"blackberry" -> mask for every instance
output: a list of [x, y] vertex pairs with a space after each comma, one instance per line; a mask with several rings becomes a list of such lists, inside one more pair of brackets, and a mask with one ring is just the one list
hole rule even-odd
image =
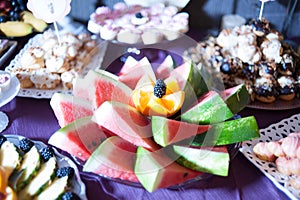
[[143, 15], [139, 12], [135, 14], [135, 17], [139, 19], [143, 18]]
[[19, 141], [19, 146], [21, 150], [25, 153], [27, 153], [34, 145], [34, 144], [31, 140], [27, 138], [23, 138], [23, 139]]
[[42, 158], [45, 162], [49, 160], [50, 158], [54, 156], [54, 150], [50, 147], [43, 147], [45, 148], [41, 149], [40, 153]]
[[7, 139], [5, 136], [1, 135], [0, 136], [0, 148], [4, 142], [8, 140]]
[[159, 98], [162, 98], [166, 93], [166, 85], [162, 79], [158, 79], [155, 84], [154, 89], [154, 95]]
[[61, 200], [80, 200], [80, 198], [74, 193], [70, 191], [67, 192], [66, 192], [61, 196]]
[[56, 170], [56, 176], [59, 178], [67, 176], [70, 178], [73, 177], [74, 173], [75, 173], [73, 168], [68, 166], [67, 167], [63, 167]]

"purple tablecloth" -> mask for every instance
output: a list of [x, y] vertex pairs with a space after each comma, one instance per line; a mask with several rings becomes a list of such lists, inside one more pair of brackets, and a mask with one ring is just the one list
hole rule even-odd
[[[81, 177], [85, 183], [87, 188], [86, 192], [89, 199], [93, 200], [120, 199], [128, 200], [139, 199], [148, 199], [155, 200], [170, 199], [174, 200], [179, 199], [210, 199], [214, 200], [219, 199], [241, 199], [245, 200], [249, 199], [288, 199], [288, 197], [282, 192], [250, 162], [239, 152], [236, 157], [230, 162], [230, 169], [228, 177], [224, 177], [212, 176], [208, 179], [196, 182], [184, 188], [174, 190], [170, 189], [161, 189], [154, 192], [150, 193], [141, 188], [126, 185], [105, 179], [92, 174], [81, 173]], [[51, 134], [58, 130], [59, 126], [51, 108], [49, 103], [49, 99], [36, 99], [20, 97], [16, 97], [11, 102], [0, 108], [0, 110], [6, 112], [9, 117], [10, 121], [8, 128], [2, 134], [15, 134], [25, 136], [35, 140], [40, 140], [46, 143]], [[300, 112], [300, 110], [296, 109], [281, 111], [276, 111], [260, 110], [247, 108], [240, 113], [243, 116], [254, 115], [257, 119], [260, 128], [264, 128], [273, 123], [276, 123], [282, 119], [287, 118], [295, 114]], [[110, 63], [109, 59], [103, 63]]]

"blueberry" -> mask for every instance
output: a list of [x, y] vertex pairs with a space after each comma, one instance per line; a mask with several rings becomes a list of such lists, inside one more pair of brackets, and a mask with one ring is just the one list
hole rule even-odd
[[143, 18], [143, 15], [139, 12], [135, 14], [135, 17], [140, 19]]
[[231, 69], [230, 71], [230, 65], [228, 61], [223, 61], [220, 67], [221, 72], [223, 72], [225, 74], [230, 74]]

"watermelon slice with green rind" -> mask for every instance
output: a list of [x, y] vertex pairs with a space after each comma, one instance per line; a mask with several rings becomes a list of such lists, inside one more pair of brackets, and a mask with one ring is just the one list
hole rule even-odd
[[180, 119], [183, 121], [191, 123], [200, 124], [211, 124], [221, 122], [233, 117], [233, 114], [227, 105], [218, 93], [214, 91], [210, 91], [198, 98], [198, 102], [190, 107], [190, 109], [181, 114]]
[[[258, 125], [256, 120], [254, 116], [246, 117], [227, 121], [216, 124], [213, 125], [211, 129], [207, 132], [202, 134], [197, 135], [191, 140], [185, 140], [192, 146], [212, 146], [227, 145], [241, 142], [254, 139], [260, 136]], [[186, 141], [182, 141], [183, 143]]]
[[106, 101], [96, 110], [92, 119], [100, 126], [109, 131], [132, 143], [137, 146], [142, 146], [148, 149], [157, 149], [158, 145], [154, 141], [152, 138], [151, 126], [150, 121], [147, 117], [141, 114], [133, 107], [129, 105], [118, 102]]
[[84, 81], [78, 80], [81, 84], [75, 85], [74, 90], [74, 96], [83, 96], [87, 93], [80, 93], [81, 90], [86, 90], [88, 95], [87, 99], [88, 99], [92, 102], [93, 110], [96, 110], [103, 102], [108, 101], [116, 101], [128, 104], [133, 106], [133, 103], [131, 99], [132, 91], [128, 86], [123, 83], [119, 81], [117, 76], [104, 70], [96, 70], [98, 71], [90, 70], [84, 78]]
[[76, 120], [62, 128], [53, 133], [49, 139], [48, 143], [58, 148], [67, 152], [83, 161], [87, 160], [95, 149], [107, 138], [106, 134], [102, 131], [96, 123], [91, 120], [91, 116], [87, 116], [89, 117], [84, 117]]
[[173, 145], [173, 148], [174, 152], [180, 157], [175, 161], [181, 165], [191, 169], [199, 171], [216, 175], [224, 176], [228, 176], [230, 157], [226, 146], [210, 147], [201, 147], [201, 148], [185, 146]]
[[221, 92], [221, 95], [228, 106], [232, 112], [232, 113], [236, 114], [246, 107], [250, 102], [250, 96], [245, 84], [242, 84], [229, 88]]
[[93, 111], [91, 102], [81, 98], [77, 97], [74, 96], [70, 94], [58, 93], [54, 93], [50, 101], [50, 105], [57, 119], [60, 126], [61, 127], [63, 127], [77, 119], [82, 118], [80, 117], [91, 116], [93, 113]]
[[93, 153], [84, 165], [82, 170], [85, 172], [91, 172], [112, 178], [117, 178], [121, 180], [125, 180], [135, 182], [139, 182], [134, 172], [134, 167], [136, 152], [137, 147], [131, 143], [123, 139], [118, 136], [113, 136], [108, 138], [102, 143], [98, 147]]
[[121, 69], [120, 68], [119, 76], [121, 76], [122, 75], [130, 72], [132, 68], [138, 64], [138, 61], [134, 58], [132, 56], [128, 56]]
[[176, 120], [165, 118], [167, 117], [156, 116], [152, 116], [151, 119], [151, 124], [153, 137], [155, 141], [155, 142], [164, 147], [168, 145], [172, 144], [199, 134], [207, 132], [211, 127], [211, 125], [198, 125]]
[[152, 192], [160, 188], [165, 188], [176, 185], [181, 184], [196, 177], [204, 173], [202, 173], [182, 166], [177, 163], [167, 155], [167, 152], [162, 149], [158, 151], [151, 152], [142, 147], [138, 147], [137, 151], [136, 160], [135, 164], [134, 171], [137, 177], [142, 185], [147, 191]]
[[181, 65], [175, 68], [169, 75], [175, 78], [176, 78], [180, 86], [181, 90], [185, 92], [185, 101], [183, 107], [182, 105], [182, 110], [184, 110], [188, 108], [192, 103], [196, 102], [198, 98], [208, 91], [208, 89], [204, 79], [201, 75], [200, 73], [191, 61], [186, 61]]

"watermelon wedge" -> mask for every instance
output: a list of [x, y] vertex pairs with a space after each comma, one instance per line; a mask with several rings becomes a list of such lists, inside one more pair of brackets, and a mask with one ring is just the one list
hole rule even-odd
[[86, 92], [82, 93], [80, 91], [84, 90], [88, 90], [88, 98], [92, 103], [94, 111], [105, 101], [116, 101], [128, 104], [133, 105], [133, 103], [131, 99], [132, 91], [128, 86], [123, 83], [119, 81], [117, 76], [104, 70], [98, 70], [96, 71], [90, 70], [86, 76], [84, 77], [84, 81], [78, 80], [80, 84], [74, 86], [74, 96], [80, 96], [86, 95]]
[[86, 161], [90, 156], [94, 150], [98, 147], [101, 142], [107, 138], [106, 134], [102, 131], [96, 123], [91, 120], [91, 116], [78, 119], [62, 128], [57, 131], [49, 138], [48, 143], [60, 149], [65, 151], [74, 156], [82, 160], [82, 161]]
[[207, 86], [204, 79], [203, 78], [200, 73], [191, 61], [186, 61], [181, 65], [175, 68], [169, 75], [175, 78], [176, 78], [179, 84], [181, 89], [185, 92], [185, 101], [183, 106], [183, 110], [184, 109], [188, 108], [191, 104], [197, 101], [198, 97], [207, 92], [208, 90]]
[[129, 105], [118, 102], [106, 101], [96, 110], [92, 119], [100, 126], [111, 132], [132, 143], [137, 146], [141, 146], [150, 149], [155, 149], [159, 148], [152, 138], [151, 126], [148, 118], [141, 114], [133, 107]]
[[134, 58], [131, 56], [129, 56], [127, 57], [125, 62], [120, 70], [119, 75], [120, 76], [124, 74], [129, 73], [134, 66], [138, 64], [138, 61]]
[[190, 123], [203, 124], [211, 124], [221, 122], [233, 117], [233, 114], [227, 105], [218, 93], [214, 91], [210, 91], [203, 95], [199, 98], [197, 103], [193, 105], [190, 109], [183, 113], [182, 113], [180, 117], [182, 121], [185, 121]]
[[151, 124], [153, 136], [155, 142], [164, 147], [168, 145], [172, 144], [199, 134], [207, 132], [211, 127], [211, 125], [200, 125], [188, 123], [181, 121], [165, 118], [167, 117], [153, 116], [152, 116], [151, 120]]
[[182, 146], [174, 145], [173, 148], [174, 152], [180, 157], [175, 161], [181, 165], [194, 170], [208, 173], [223, 176], [228, 176], [230, 157], [226, 146], [210, 147], [196, 147]]
[[55, 93], [52, 97], [50, 101], [50, 105], [57, 119], [60, 126], [61, 127], [63, 127], [77, 119], [82, 118], [80, 117], [90, 116], [93, 114], [91, 102], [81, 98], [77, 97], [75, 97], [71, 94]]
[[151, 152], [147, 150], [142, 147], [138, 147], [134, 171], [138, 179], [143, 186], [147, 191], [152, 192], [160, 188], [168, 188], [166, 187], [177, 185], [196, 177], [202, 174], [202, 172], [195, 171], [188, 168], [182, 166], [175, 162], [174, 160], [167, 156], [167, 154], [164, 150], [154, 151], [156, 152]]
[[134, 165], [137, 147], [129, 142], [117, 136], [113, 136], [106, 139], [93, 153], [84, 165], [82, 170], [85, 172], [91, 172], [113, 178], [117, 178], [122, 180], [126, 180], [135, 182], [139, 182], [134, 172]]
[[156, 74], [157, 79], [165, 79], [170, 76], [171, 73], [174, 69], [176, 65], [175, 61], [174, 60], [171, 55], [168, 55], [161, 64], [157, 67], [155, 71], [155, 76]]
[[249, 104], [250, 100], [250, 96], [245, 84], [241, 84], [234, 87], [230, 88], [227, 89], [222, 92], [221, 91], [221, 95], [224, 100], [232, 112], [232, 113], [236, 114], [246, 107]]
[[133, 67], [126, 73], [124, 75], [124, 73], [118, 77], [118, 80], [123, 83], [130, 87], [132, 89], [134, 89], [135, 88], [137, 83], [140, 79], [143, 76], [147, 74], [151, 79], [155, 81], [156, 79], [155, 75], [150, 62], [149, 61], [145, 56], [143, 59], [142, 59]]
[[[192, 146], [215, 146], [232, 144], [257, 138], [260, 136], [257, 122], [254, 116], [246, 117], [214, 124], [208, 132], [201, 134], [195, 136], [192, 141], [188, 140], [186, 141]], [[186, 142], [182, 141], [184, 143]]]

